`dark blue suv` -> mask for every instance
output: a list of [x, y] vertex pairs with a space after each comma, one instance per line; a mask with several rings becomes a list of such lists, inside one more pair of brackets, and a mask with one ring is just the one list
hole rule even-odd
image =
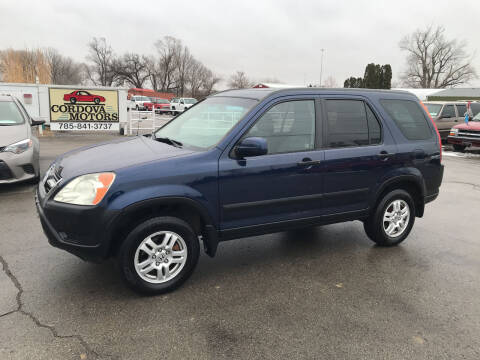
[[402, 242], [410, 233], [416, 217], [423, 217], [425, 204], [437, 198], [442, 180], [441, 145], [435, 126], [417, 98], [408, 92], [352, 89], [310, 89], [275, 90], [269, 89], [229, 90], [203, 100], [148, 137], [125, 138], [73, 151], [61, 156], [52, 164], [38, 188], [37, 206], [43, 228], [51, 244], [90, 261], [100, 261], [112, 256], [117, 258], [124, 278], [130, 286], [143, 293], [162, 293], [176, 288], [191, 275], [199, 257], [200, 241], [208, 255], [214, 256], [220, 241], [302, 227], [356, 220], [362, 221], [367, 235], [378, 245], [389, 246]]

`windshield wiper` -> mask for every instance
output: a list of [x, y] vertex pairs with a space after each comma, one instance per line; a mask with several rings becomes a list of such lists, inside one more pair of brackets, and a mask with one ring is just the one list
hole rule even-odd
[[184, 145], [180, 142], [167, 137], [157, 137], [154, 135], [153, 134], [153, 139], [157, 141], [166, 143], [176, 147], [182, 148], [181, 147]]

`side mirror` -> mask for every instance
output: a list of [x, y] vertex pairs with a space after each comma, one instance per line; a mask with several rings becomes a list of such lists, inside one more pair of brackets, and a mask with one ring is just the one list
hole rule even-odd
[[44, 120], [40, 118], [32, 118], [31, 121], [31, 126], [39, 126], [45, 124], [45, 120]]
[[184, 101], [180, 101], [180, 104], [184, 104]]
[[241, 159], [245, 157], [251, 157], [264, 155], [268, 153], [268, 147], [267, 142], [265, 138], [257, 137], [249, 137], [240, 141], [236, 146], [234, 150], [236, 156]]

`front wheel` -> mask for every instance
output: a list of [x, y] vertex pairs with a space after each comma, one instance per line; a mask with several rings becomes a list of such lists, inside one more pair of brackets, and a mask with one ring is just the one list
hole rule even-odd
[[199, 241], [189, 224], [180, 219], [172, 217], [158, 217], [146, 221], [137, 226], [127, 237], [121, 247], [118, 259], [122, 275], [129, 286], [138, 292], [151, 295], [159, 294], [171, 291], [178, 287], [190, 277], [197, 263], [199, 256]]
[[364, 223], [364, 228], [367, 236], [377, 244], [381, 246], [394, 246], [406, 239], [412, 228], [415, 221], [415, 209], [414, 202], [409, 193], [404, 190], [399, 189], [390, 192], [385, 195], [379, 203], [375, 210]]
[[453, 144], [454, 151], [460, 152], [464, 152], [466, 148], [466, 146], [465, 145], [457, 144]]

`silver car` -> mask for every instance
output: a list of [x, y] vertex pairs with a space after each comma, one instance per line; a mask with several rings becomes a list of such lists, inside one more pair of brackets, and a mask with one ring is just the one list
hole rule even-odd
[[39, 175], [39, 142], [32, 132], [32, 126], [41, 125], [45, 121], [32, 119], [19, 101], [13, 97], [8, 95], [0, 95], [0, 184], [29, 180], [33, 182], [38, 181]]

